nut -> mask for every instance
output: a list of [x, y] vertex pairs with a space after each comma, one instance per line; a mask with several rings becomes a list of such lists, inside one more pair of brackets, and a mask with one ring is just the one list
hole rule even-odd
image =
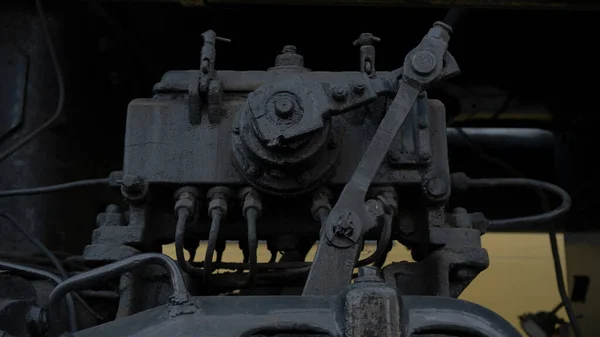
[[180, 200], [179, 198], [175, 204], [174, 209], [176, 215], [180, 209], [185, 208], [188, 212], [190, 217], [192, 217], [195, 212], [195, 201], [190, 198], [181, 198]]
[[332, 89], [332, 95], [335, 100], [340, 102], [345, 100], [346, 96], [346, 91], [344, 87], [342, 86], [337, 86]]
[[244, 216], [246, 216], [248, 210], [251, 209], [255, 209], [257, 212], [259, 218], [262, 214], [262, 203], [259, 199], [251, 197], [248, 197], [244, 200], [242, 208]]
[[215, 198], [209, 202], [208, 210], [208, 214], [211, 218], [212, 216], [212, 211], [217, 209], [221, 211], [224, 217], [227, 213], [228, 207], [227, 201], [221, 198]]

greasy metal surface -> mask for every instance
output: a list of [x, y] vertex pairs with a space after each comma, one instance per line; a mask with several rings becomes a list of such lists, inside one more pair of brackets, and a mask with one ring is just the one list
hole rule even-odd
[[[196, 299], [196, 306], [204, 309], [201, 314], [179, 316], [174, 318], [166, 318], [166, 310], [164, 306], [153, 309], [109, 323], [78, 332], [73, 336], [84, 337], [112, 336], [116, 337], [135, 336], [157, 337], [170, 336], [174, 337], [195, 335], [210, 336], [246, 336], [266, 334], [293, 334], [299, 336], [321, 335], [336, 336], [400, 336], [391, 325], [400, 317], [399, 332], [404, 336], [417, 336], [417, 334], [434, 333], [465, 334], [469, 336], [516, 337], [521, 336], [511, 325], [496, 314], [476, 304], [448, 298], [413, 296], [402, 296], [395, 304], [401, 311], [394, 315], [394, 301], [383, 287], [380, 291], [372, 286], [365, 286], [349, 292], [346, 297], [310, 297], [286, 296], [238, 297], [205, 297]], [[369, 319], [356, 321], [353, 317], [363, 311]], [[383, 317], [389, 324], [377, 324]], [[369, 308], [376, 311], [365, 312]], [[353, 331], [365, 334], [352, 334]]]
[[196, 335], [209, 336], [247, 336], [269, 331], [299, 331], [308, 334], [325, 334], [331, 336], [341, 336], [343, 313], [338, 297], [263, 296], [259, 297], [247, 296], [220, 297], [205, 297], [196, 299], [196, 306], [202, 309], [202, 313], [191, 316], [187, 315], [166, 319], [166, 307], [160, 307], [153, 309], [100, 326], [78, 332], [75, 336], [82, 337], [111, 336], [117, 337], [132, 336], [165, 337], [163, 336], [179, 337]]
[[500, 337], [520, 337], [521, 335], [513, 326], [498, 315], [490, 310], [476, 304], [465, 301], [442, 297], [408, 296], [401, 296], [402, 311], [402, 331], [407, 336], [416, 336], [429, 333], [438, 334], [442, 331], [444, 335]]
[[[269, 81], [277, 81], [290, 75], [273, 72], [218, 72], [218, 77], [223, 84], [225, 95], [223, 103], [224, 116], [219, 124], [211, 125], [204, 123], [189, 125], [187, 114], [188, 104], [184, 101], [175, 99], [178, 92], [188, 92], [189, 82], [197, 72], [193, 71], [168, 72], [161, 82], [154, 87], [159, 94], [153, 99], [136, 99], [129, 106], [125, 145], [124, 172], [141, 176], [151, 183], [204, 184], [226, 185], [231, 184], [243, 184], [244, 180], [231, 164], [231, 132], [236, 115], [245, 102], [245, 94], [235, 92], [252, 90]], [[364, 115], [359, 124], [347, 121], [346, 116], [334, 116], [332, 129], [340, 133], [340, 160], [338, 168], [329, 182], [336, 184], [347, 182], [358, 164], [379, 121], [376, 115]], [[383, 164], [373, 182], [382, 183], [411, 184], [421, 183], [421, 169], [417, 167], [409, 167], [399, 170]], [[344, 73], [315, 72], [305, 74], [311, 79], [336, 83], [336, 76], [341, 81], [345, 77]], [[443, 121], [443, 105], [437, 101], [430, 101], [430, 107], [435, 113], [429, 114], [429, 119]], [[437, 139], [436, 135], [443, 131], [433, 128], [429, 133], [432, 144], [446, 139]], [[431, 167], [435, 167], [443, 157], [432, 154]], [[385, 73], [379, 71], [378, 76], [385, 78]]]
[[0, 73], [4, 83], [0, 89], [0, 140], [10, 132], [21, 124], [23, 117], [23, 112], [25, 100], [25, 90], [27, 77], [27, 57], [15, 48], [9, 45], [2, 45], [0, 48]]
[[[404, 62], [403, 75], [397, 92], [369, 145], [349, 181], [344, 187], [327, 220], [315, 258], [302, 295], [332, 295], [338, 293], [350, 280], [356, 257], [359, 252], [359, 242], [361, 234], [373, 225], [364, 205], [366, 193], [406, 118], [411, 111], [421, 91], [436, 81], [442, 80], [459, 72], [456, 62], [448, 61], [453, 58], [447, 51], [449, 36], [451, 28], [441, 23], [435, 23], [417, 47], [407, 54]], [[341, 246], [335, 243], [328, 234], [330, 228], [350, 223], [350, 230], [359, 235], [357, 240], [352, 241], [351, 245]], [[428, 188], [437, 197], [445, 195], [440, 188], [445, 184], [436, 177], [426, 183], [427, 187], [437, 185], [434, 189]], [[336, 273], [328, 274], [326, 270], [336, 270]]]

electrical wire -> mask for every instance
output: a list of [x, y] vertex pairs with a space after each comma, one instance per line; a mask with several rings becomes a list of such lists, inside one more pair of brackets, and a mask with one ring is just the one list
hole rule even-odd
[[[566, 290], [566, 286], [564, 281], [562, 267], [559, 254], [556, 229], [553, 221], [548, 221], [547, 223], [553, 261], [556, 281], [561, 301], [564, 306], [572, 328], [574, 332], [575, 337], [584, 337], [571, 302]], [[512, 175], [519, 178], [523, 178], [523, 174], [507, 163], [495, 157], [485, 154], [483, 150], [475, 144], [465, 132], [460, 128], [456, 129], [474, 153], [480, 158], [503, 168]], [[543, 210], [550, 210], [550, 205], [547, 196], [541, 188], [534, 188], [535, 193], [538, 194]]]
[[245, 213], [247, 221], [248, 241], [249, 256], [248, 263], [249, 267], [248, 278], [246, 282], [245, 286], [251, 286], [255, 284], [258, 270], [257, 262], [257, 258], [258, 242], [256, 230], [256, 221], [258, 217], [258, 211], [254, 208], [249, 208]]
[[22, 227], [14, 217], [10, 214], [4, 211], [0, 211], [0, 218], [4, 218], [14, 228], [23, 234], [27, 239], [29, 241], [47, 257], [58, 271], [62, 279], [65, 279], [69, 277], [66, 271], [56, 256], [41, 242], [35, 237]]
[[489, 220], [488, 228], [493, 229], [500, 229], [508, 227], [520, 227], [545, 223], [553, 221], [567, 213], [571, 206], [571, 199], [568, 193], [558, 186], [542, 181], [524, 178], [485, 178], [481, 179], [469, 179], [468, 184], [469, 187], [489, 188], [514, 186], [515, 187], [523, 187], [540, 190], [557, 195], [561, 200], [561, 204], [556, 208], [541, 214], [505, 219]]
[[206, 285], [210, 284], [210, 278], [212, 274], [213, 270], [213, 257], [217, 244], [220, 228], [221, 223], [222, 213], [221, 209], [217, 208], [212, 210], [211, 215], [212, 220], [209, 235], [205, 257], [204, 264], [204, 280]]
[[29, 196], [62, 191], [76, 188], [96, 186], [106, 185], [110, 185], [111, 181], [109, 178], [100, 178], [98, 179], [92, 179], [75, 181], [61, 184], [40, 187], [20, 189], [0, 191], [0, 198], [19, 196]]
[[[11, 214], [0, 210], [0, 218], [3, 218], [16, 229], [20, 232], [49, 259], [60, 275], [60, 279], [64, 280], [68, 278], [69, 276], [59, 260], [45, 245], [23, 227], [19, 223]], [[98, 319], [102, 321], [104, 320], [104, 317], [100, 316], [97, 312], [92, 309], [87, 302], [76, 293], [73, 293], [73, 297], [75, 297], [84, 307], [90, 313]]]
[[43, 35], [49, 51], [57, 81], [59, 95], [58, 102], [55, 112], [47, 121], [8, 148], [0, 153], [0, 162], [1, 162], [20, 149], [57, 121], [63, 113], [65, 101], [65, 88], [63, 72], [59, 62], [55, 47], [51, 37], [46, 16], [42, 5], [41, 0], [35, 0], [36, 9], [41, 23]]
[[[59, 277], [49, 272], [35, 268], [3, 261], [0, 261], [0, 268], [32, 276], [45, 278], [50, 280], [59, 285], [62, 281]], [[66, 298], [70, 331], [74, 333], [78, 330], [77, 319], [75, 307], [72, 297], [68, 294]]]
[[190, 215], [189, 209], [182, 207], [177, 210], [177, 221], [175, 233], [175, 245], [176, 259], [178, 264], [180, 268], [189, 274], [195, 276], [203, 276], [203, 269], [195, 267], [189, 262], [185, 259], [184, 250], [184, 241], [186, 226], [187, 221]]

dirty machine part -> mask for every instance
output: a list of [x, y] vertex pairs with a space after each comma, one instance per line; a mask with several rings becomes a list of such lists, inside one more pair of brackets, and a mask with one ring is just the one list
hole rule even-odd
[[[68, 329], [78, 337], [179, 336], [376, 336], [380, 337], [421, 336], [519, 336], [515, 329], [495, 313], [457, 298], [477, 275], [489, 266], [488, 256], [479, 239], [487, 228], [517, 223], [539, 222], [565, 214], [571, 203], [564, 191], [550, 184], [537, 184], [563, 198], [561, 206], [547, 215], [505, 220], [488, 220], [480, 213], [470, 213], [463, 208], [446, 209], [452, 190], [528, 184], [524, 180], [476, 179], [449, 173], [445, 110], [441, 101], [429, 99], [425, 90], [459, 73], [458, 64], [448, 50], [452, 22], [436, 22], [416, 47], [407, 54], [400, 68], [390, 71], [376, 71], [375, 43], [381, 40], [371, 34], [361, 34], [353, 44], [361, 48], [356, 72], [314, 72], [304, 66], [304, 57], [291, 45], [284, 46], [273, 67], [263, 71], [222, 71], [215, 69], [217, 43], [231, 42], [212, 31], [204, 32], [199, 70], [167, 72], [155, 86], [153, 98], [133, 100], [128, 106], [123, 169], [107, 178], [84, 183], [117, 187], [127, 203], [108, 206], [97, 218], [97, 226], [82, 256], [60, 257], [69, 270], [61, 278], [43, 270], [0, 261], [0, 269], [13, 273], [0, 281], [16, 291], [0, 300], [0, 333], [13, 336], [56, 336]], [[394, 240], [410, 248], [414, 262], [385, 262]], [[236, 240], [244, 256], [241, 262], [223, 262], [223, 252]], [[264, 240], [272, 256], [269, 262], [257, 262], [258, 240]], [[369, 256], [359, 259], [365, 240], [377, 241], [377, 249]], [[160, 253], [162, 244], [175, 244], [176, 262]], [[313, 262], [304, 261], [317, 240], [318, 246]], [[205, 256], [196, 259], [200, 244], [206, 245]], [[0, 197], [16, 196], [26, 192], [0, 192]], [[33, 278], [49, 279], [53, 284], [27, 280]], [[50, 191], [37, 188], [26, 193], [36, 194]], [[45, 286], [47, 300], [37, 301]], [[55, 189], [83, 186], [76, 183]]]

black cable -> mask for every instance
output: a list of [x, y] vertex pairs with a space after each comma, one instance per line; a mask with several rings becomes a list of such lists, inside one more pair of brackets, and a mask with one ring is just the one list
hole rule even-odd
[[210, 284], [210, 278], [213, 271], [213, 257], [217, 244], [220, 228], [221, 223], [222, 213], [221, 209], [217, 208], [211, 211], [211, 216], [212, 220], [209, 235], [206, 251], [204, 263], [204, 279], [206, 285]]
[[6, 219], [8, 223], [12, 225], [15, 229], [22, 233], [25, 237], [51, 261], [54, 266], [59, 272], [60, 275], [63, 280], [69, 277], [66, 271], [56, 256], [41, 242], [37, 238], [32, 235], [20, 225], [16, 219], [10, 214], [0, 210], [0, 217]]
[[362, 260], [358, 261], [355, 267], [360, 267], [365, 266], [380, 260], [387, 251], [391, 241], [392, 231], [392, 216], [386, 216], [384, 221], [384, 225], [382, 231], [380, 239], [378, 241], [376, 250], [371, 255], [366, 258]]
[[[547, 223], [555, 274], [557, 285], [561, 299], [573, 330], [576, 337], [584, 337], [582, 332], [570, 299], [567, 293], [565, 285], [556, 236], [556, 229], [553, 221], [548, 221]], [[506, 170], [512, 175], [520, 178], [524, 178], [522, 174], [512, 166], [498, 158], [485, 154], [481, 148], [475, 146], [469, 137], [461, 128], [457, 128], [458, 132], [463, 138], [467, 144], [479, 158], [498, 165]], [[547, 196], [542, 189], [534, 188], [535, 193], [538, 195], [543, 209], [546, 211], [550, 209], [550, 205]]]
[[[61, 279], [64, 280], [68, 278], [69, 276], [59, 260], [45, 245], [30, 233], [21, 226], [15, 218], [10, 214], [4, 211], [0, 211], [0, 217], [5, 219], [16, 229], [20, 232], [50, 260], [53, 265], [59, 272]], [[94, 311], [85, 300], [75, 293], [72, 295], [85, 307], [87, 311], [100, 320], [104, 320], [104, 318]]]
[[[35, 268], [3, 261], [0, 261], [0, 268], [9, 270], [20, 273], [26, 274], [32, 276], [45, 278], [50, 280], [54, 282], [58, 285], [62, 282], [61, 278], [49, 272]], [[77, 319], [75, 307], [72, 297], [68, 293], [66, 300], [68, 312], [70, 331], [74, 333], [78, 330]]]
[[0, 162], [4, 160], [28, 143], [53, 124], [63, 114], [65, 99], [65, 87], [63, 73], [57, 55], [56, 50], [49, 32], [48, 24], [41, 1], [42, 0], [35, 0], [36, 7], [42, 28], [43, 35], [49, 51], [57, 81], [59, 96], [57, 107], [51, 118], [44, 123], [11, 146], [0, 154]]
[[511, 186], [518, 187], [523, 187], [540, 190], [557, 195], [561, 200], [561, 204], [556, 208], [541, 214], [505, 219], [489, 220], [488, 228], [493, 229], [499, 229], [509, 227], [520, 227], [545, 223], [553, 221], [567, 213], [571, 206], [571, 199], [568, 193], [558, 186], [542, 181], [524, 178], [484, 178], [480, 179], [468, 179], [468, 187], [490, 188]]
[[177, 210], [177, 221], [175, 235], [175, 245], [176, 259], [178, 264], [180, 268], [189, 274], [195, 276], [199, 276], [203, 275], [203, 269], [195, 267], [185, 259], [184, 250], [184, 241], [186, 225], [188, 219], [190, 215], [189, 211], [184, 207], [182, 207]]
[[258, 217], [258, 211], [254, 208], [250, 208], [244, 213], [247, 221], [248, 241], [249, 256], [248, 263], [249, 267], [248, 278], [245, 286], [251, 286], [256, 283], [256, 279], [258, 268], [257, 263], [258, 265], [257, 258], [258, 242], [256, 230], [256, 221]]
[[20, 189], [12, 190], [0, 191], [0, 198], [19, 196], [27, 196], [34, 195], [57, 192], [70, 189], [85, 187], [105, 185], [110, 185], [112, 181], [108, 178], [101, 178], [97, 179], [92, 179], [75, 181], [66, 183], [48, 186], [41, 187]]
[[51, 293], [48, 300], [48, 309], [47, 316], [51, 335], [55, 333], [53, 329], [57, 321], [57, 305], [62, 297], [74, 290], [93, 286], [95, 283], [114, 277], [118, 276], [149, 264], [155, 264], [163, 266], [169, 273], [173, 291], [173, 297], [178, 299], [181, 302], [188, 299], [189, 295], [186, 288], [183, 275], [175, 262], [170, 258], [165, 255], [157, 253], [143, 253], [123, 260], [99, 267], [72, 277], [58, 284]]

